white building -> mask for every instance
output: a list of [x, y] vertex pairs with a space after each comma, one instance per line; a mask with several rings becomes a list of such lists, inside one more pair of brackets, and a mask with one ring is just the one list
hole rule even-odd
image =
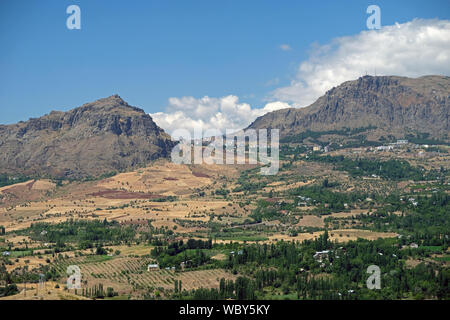
[[313, 258], [320, 262], [322, 262], [323, 259], [327, 257], [328, 257], [329, 251], [330, 250], [323, 250], [325, 251], [320, 251], [316, 252], [313, 256]]
[[155, 271], [159, 270], [159, 265], [157, 264], [149, 264], [148, 267], [148, 269], [146, 270], [151, 271]]
[[391, 145], [387, 146], [380, 146], [376, 147], [376, 150], [379, 151], [386, 151], [393, 150], [393, 146]]

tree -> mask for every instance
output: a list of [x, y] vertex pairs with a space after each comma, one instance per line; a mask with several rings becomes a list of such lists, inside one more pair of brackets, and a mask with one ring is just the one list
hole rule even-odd
[[113, 297], [117, 295], [117, 294], [112, 287], [108, 287], [107, 290], [106, 296], [109, 297]]
[[99, 245], [96, 250], [96, 255], [103, 255], [107, 254], [107, 252], [103, 247]]
[[328, 247], [328, 238], [329, 240], [328, 230], [326, 229], [324, 233], [323, 240], [323, 247], [326, 248]]

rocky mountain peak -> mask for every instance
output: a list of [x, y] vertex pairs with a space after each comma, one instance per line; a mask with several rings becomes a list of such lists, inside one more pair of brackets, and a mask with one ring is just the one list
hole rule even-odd
[[149, 115], [139, 108], [131, 106], [118, 95], [113, 95], [83, 105], [66, 112], [56, 111], [42, 117], [15, 124], [0, 127], [0, 166], [2, 172], [75, 177], [95, 176], [107, 172], [123, 170], [136, 166], [142, 165], [156, 158], [168, 156], [173, 145], [170, 136], [157, 126]]
[[391, 133], [399, 137], [418, 132], [427, 133], [436, 137], [443, 137], [449, 132], [450, 88], [450, 78], [445, 76], [426, 76], [418, 78], [410, 78], [394, 76], [364, 76], [352, 81], [345, 82], [338, 86], [331, 89], [306, 108], [278, 110], [267, 114], [257, 119], [251, 124], [249, 128], [280, 128], [282, 136], [294, 135], [308, 130], [317, 131], [337, 130], [345, 128], [377, 127], [381, 131]]

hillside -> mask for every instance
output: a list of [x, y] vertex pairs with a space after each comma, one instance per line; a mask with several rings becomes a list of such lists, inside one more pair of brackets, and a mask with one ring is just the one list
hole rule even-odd
[[374, 138], [391, 135], [397, 138], [402, 138], [408, 135], [416, 136], [424, 133], [435, 138], [448, 139], [450, 99], [450, 77], [438, 76], [426, 76], [414, 79], [405, 77], [387, 76], [365, 76], [353, 81], [348, 81], [330, 90], [308, 107], [296, 109], [292, 108], [275, 111], [260, 117], [253, 122], [249, 127], [254, 129], [263, 128], [278, 128], [282, 137], [295, 135], [307, 131], [318, 131], [339, 130], [345, 128], [353, 129], [370, 127]]
[[33, 174], [75, 178], [99, 175], [113, 171], [125, 170], [136, 166], [143, 165], [151, 160], [168, 156], [173, 145], [169, 135], [156, 125], [150, 116], [141, 109], [129, 105], [116, 94], [107, 98], [101, 99], [66, 112], [54, 111], [47, 115], [10, 125], [0, 125], [0, 173], [33, 175]]

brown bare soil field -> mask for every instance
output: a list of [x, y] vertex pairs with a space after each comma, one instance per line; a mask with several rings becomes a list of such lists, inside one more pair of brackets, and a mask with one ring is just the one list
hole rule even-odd
[[90, 196], [107, 198], [108, 199], [152, 199], [161, 198], [164, 196], [158, 195], [141, 193], [117, 190], [103, 190], [105, 191], [101, 191], [91, 194], [90, 195]]
[[25, 182], [7, 186], [0, 188], [0, 209], [21, 204], [32, 201], [37, 201], [45, 197], [55, 189], [55, 184], [48, 180], [30, 180]]
[[206, 174], [199, 172], [194, 171], [192, 172], [195, 177], [204, 178], [209, 178], [211, 177]]
[[356, 240], [359, 238], [370, 240], [375, 240], [379, 238], [390, 238], [397, 237], [398, 234], [390, 232], [375, 232], [367, 230], [353, 229], [343, 229], [339, 230], [333, 230], [329, 232], [330, 236], [330, 240], [334, 241], [335, 240], [339, 242], [345, 242], [351, 240]]
[[324, 227], [324, 222], [322, 217], [318, 217], [313, 215], [304, 215], [297, 224], [297, 226], [314, 227]]
[[315, 180], [310, 180], [305, 182], [301, 181], [296, 182], [292, 183], [288, 183], [280, 181], [268, 184], [264, 189], [264, 191], [268, 192], [268, 191], [272, 190], [276, 192], [286, 191], [290, 189], [294, 189], [300, 187], [311, 184], [315, 182]]
[[367, 211], [369, 210], [361, 209], [353, 209], [349, 211], [351, 212], [339, 212], [328, 215], [325, 217], [342, 218], [346, 218], [359, 215], [360, 214], [369, 212]]
[[118, 246], [114, 246], [107, 247], [105, 248], [112, 249], [113, 249], [113, 252], [117, 250], [121, 251], [119, 256], [123, 256], [136, 255], [138, 256], [149, 255], [151, 250], [154, 246], [144, 245], [135, 245], [131, 246], [122, 245]]
[[28, 181], [11, 185], [2, 187], [0, 188], [0, 192], [3, 193], [9, 192], [10, 193], [23, 188], [30, 190], [35, 180], [30, 180]]
[[131, 172], [119, 174], [113, 177], [100, 181], [96, 186], [108, 189], [119, 189], [134, 192], [141, 192], [165, 195], [179, 196], [192, 194], [195, 189], [207, 186], [211, 184], [221, 176], [238, 176], [238, 169], [231, 166], [205, 165], [191, 165], [193, 166], [175, 164], [165, 161], [157, 161], [156, 163], [148, 167]]
[[[374, 232], [368, 230], [350, 229], [343, 229], [339, 230], [335, 230], [329, 231], [330, 240], [340, 242], [346, 242], [352, 240], [356, 240], [359, 238], [371, 240], [375, 240], [379, 238], [388, 238], [398, 236], [394, 233]], [[269, 237], [269, 242], [274, 242], [282, 240], [285, 241], [298, 241], [311, 240], [319, 237], [324, 231], [316, 231], [318, 232], [306, 233], [300, 233], [294, 237], [284, 234], [276, 234]]]
[[410, 258], [405, 261], [405, 265], [409, 268], [413, 268], [415, 267], [422, 262], [423, 262], [423, 261], [416, 259]]
[[19, 293], [15, 295], [0, 298], [0, 300], [91, 300], [87, 298], [79, 295], [75, 295], [72, 291], [66, 290], [59, 284], [60, 288], [54, 288], [58, 283], [50, 281], [41, 286], [38, 284], [18, 284]]
[[17, 268], [21, 268], [27, 266], [29, 270], [32, 270], [33, 268], [37, 268], [41, 266], [47, 265], [49, 264], [45, 262], [47, 257], [51, 258], [51, 255], [43, 255], [42, 258], [38, 258], [38, 256], [29, 256], [18, 258], [18, 262], [15, 261], [16, 258], [12, 258], [10, 259], [14, 261], [13, 265], [6, 265], [6, 268], [8, 272], [10, 272], [15, 269]]
[[227, 259], [227, 256], [225, 254], [221, 253], [219, 254], [218, 254], [214, 256], [211, 257], [211, 259], [218, 260], [222, 261]]
[[31, 189], [34, 190], [38, 190], [45, 191], [53, 189], [53, 188], [57, 185], [49, 180], [36, 180]]
[[[228, 201], [219, 200], [210, 198], [194, 200], [189, 199], [200, 188], [205, 188], [211, 190], [213, 183], [229, 177], [237, 177], [240, 171], [233, 166], [205, 165], [177, 165], [164, 160], [144, 168], [132, 172], [124, 173], [96, 182], [79, 182], [67, 183], [57, 188], [50, 180], [38, 180], [32, 185], [33, 180], [13, 186], [1, 188], [7, 190], [19, 190], [39, 194], [52, 190], [52, 196], [41, 199], [33, 198], [23, 198], [20, 204], [0, 208], [0, 224], [5, 226], [7, 231], [18, 230], [29, 227], [32, 223], [39, 222], [58, 223], [70, 218], [115, 220], [123, 223], [145, 219], [155, 219], [155, 226], [162, 226], [166, 225], [171, 228], [175, 226], [174, 219], [187, 219], [201, 221], [208, 221], [210, 213], [230, 213], [237, 210], [239, 215], [243, 215], [243, 209], [228, 206]], [[175, 202], [151, 202], [156, 198], [163, 198], [169, 195], [176, 195], [179, 199]], [[177, 226], [179, 232], [190, 232], [194, 229]], [[17, 194], [16, 198], [21, 198], [21, 194]]]

